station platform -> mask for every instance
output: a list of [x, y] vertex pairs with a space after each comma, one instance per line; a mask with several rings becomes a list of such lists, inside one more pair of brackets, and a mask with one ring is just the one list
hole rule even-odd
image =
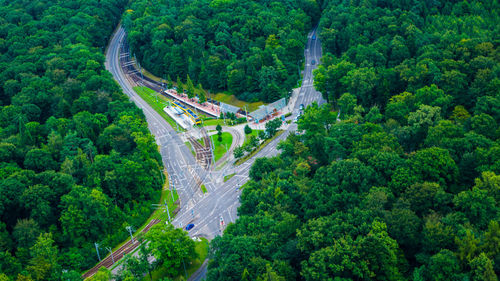
[[168, 106], [163, 108], [163, 111], [169, 115], [176, 123], [184, 129], [187, 130], [193, 127], [194, 126], [194, 122], [188, 117], [184, 114], [178, 114], [178, 112], [172, 107], [168, 107]]

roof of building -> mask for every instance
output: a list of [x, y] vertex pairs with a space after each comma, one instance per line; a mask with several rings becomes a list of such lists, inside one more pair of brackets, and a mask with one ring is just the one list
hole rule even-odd
[[285, 97], [281, 99], [276, 101], [270, 104], [266, 105], [261, 105], [256, 111], [249, 113], [249, 115], [258, 121], [263, 119], [276, 110], [277, 111], [282, 109], [286, 106], [286, 102]]
[[241, 108], [232, 105], [221, 102], [220, 101], [220, 106], [221, 112], [227, 113], [228, 112], [236, 114], [240, 109]]

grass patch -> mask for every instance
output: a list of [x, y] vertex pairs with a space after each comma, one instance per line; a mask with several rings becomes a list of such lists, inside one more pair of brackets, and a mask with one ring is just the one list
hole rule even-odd
[[133, 88], [136, 93], [145, 101], [161, 116], [174, 128], [179, 128], [180, 131], [186, 131], [181, 127], [177, 126], [176, 122], [162, 110], [171, 102], [169, 99], [162, 95], [147, 87], [141, 86], [137, 86]]
[[245, 187], [250, 184], [250, 181], [245, 182], [243, 185], [241, 185], [239, 189], [241, 190]]
[[196, 154], [190, 142], [188, 141], [189, 142], [185, 142], [185, 144], [189, 149], [194, 157], [196, 157]]
[[[190, 276], [199, 269], [202, 264], [207, 257], [208, 253], [209, 243], [206, 238], [201, 238], [200, 237], [201, 241], [195, 241], [195, 250], [199, 257], [190, 261], [185, 261], [187, 275]], [[166, 268], [162, 267], [152, 272], [152, 280], [159, 280], [166, 277]], [[185, 280], [185, 274], [183, 271], [182, 274], [172, 279], [176, 281]], [[145, 281], [150, 281], [149, 276], [147, 273], [142, 280]]]
[[224, 176], [224, 182], [225, 182], [232, 178], [235, 174], [236, 173], [232, 173], [232, 174]]
[[231, 134], [227, 132], [222, 132], [222, 141], [219, 142], [218, 137], [219, 136], [215, 135], [210, 136], [211, 139], [214, 145], [215, 150], [214, 151], [215, 162], [221, 158], [230, 148], [232, 143], [233, 138]]
[[257, 102], [249, 103], [238, 99], [237, 97], [228, 93], [217, 93], [213, 98], [218, 101], [219, 101], [242, 108], [246, 105], [249, 112], [255, 111], [259, 106], [265, 104], [261, 101]]
[[233, 164], [236, 166], [237, 166], [243, 163], [247, 160], [254, 156], [257, 153], [268, 144], [273, 140], [284, 132], [284, 130], [280, 130], [271, 138], [267, 139], [259, 145], [259, 147], [255, 149], [250, 153], [239, 159]]
[[201, 187], [202, 192], [205, 193], [207, 192], [207, 190], [204, 184], [202, 184]]
[[243, 146], [246, 146], [250, 141], [251, 136], [259, 137], [259, 133], [264, 130], [261, 130], [253, 129], [251, 133], [247, 135], [246, 133], [245, 136], [245, 142], [244, 140]]
[[210, 119], [203, 121], [203, 126], [214, 126], [218, 125], [225, 126], [224, 121], [223, 119]]

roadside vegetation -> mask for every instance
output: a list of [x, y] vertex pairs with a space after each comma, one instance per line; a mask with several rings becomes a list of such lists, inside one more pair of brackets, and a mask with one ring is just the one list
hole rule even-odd
[[161, 174], [162, 166], [161, 158], [141, 111], [129, 101], [104, 67], [104, 51], [110, 36], [119, 21], [127, 1], [23, 1], [13, 0], [0, 3], [0, 238], [0, 280], [65, 280], [77, 277], [97, 262], [94, 243], [98, 243], [104, 247], [113, 247], [128, 238], [125, 225], [141, 226], [152, 213], [151, 204], [159, 202], [163, 183]]
[[231, 134], [227, 132], [222, 132], [221, 135], [221, 139], [218, 138], [218, 135], [214, 135], [210, 136], [215, 148], [214, 153], [215, 161], [217, 161], [223, 156], [225, 155], [230, 148], [233, 140], [233, 138]]
[[235, 174], [236, 173], [232, 173], [232, 174], [224, 176], [224, 182], [225, 182], [231, 179]]
[[268, 122], [265, 124], [266, 129], [265, 131], [259, 130], [252, 130], [248, 125], [244, 127], [245, 135], [245, 140], [243, 146], [239, 146], [234, 149], [233, 154], [236, 160], [234, 165], [239, 165], [255, 155], [259, 151], [264, 147], [271, 141], [276, 137], [284, 131], [278, 131], [279, 127], [281, 127], [282, 123], [281, 119], [277, 118]]
[[[102, 268], [89, 281], [114, 280], [166, 280], [186, 280], [190, 276], [199, 268], [206, 258], [208, 253], [208, 241], [204, 238], [194, 240], [189, 237], [187, 232], [179, 228], [175, 228], [170, 224], [159, 223], [154, 226], [145, 236], [137, 238], [144, 241], [135, 252], [135, 254], [128, 254], [121, 260], [122, 266], [117, 274], [112, 274], [108, 269]], [[151, 263], [148, 261], [154, 256], [155, 262]]]
[[207, 191], [206, 187], [203, 183], [200, 187], [203, 194], [207, 192]]
[[247, 102], [239, 99], [234, 95], [229, 93], [218, 93], [212, 98], [214, 99], [221, 102], [236, 106], [244, 110], [246, 105], [247, 112], [251, 112], [256, 110], [260, 107], [258, 106], [264, 105], [264, 102], [260, 101], [251, 102]]
[[[298, 135], [292, 134], [278, 146], [282, 153], [278, 157], [257, 159], [250, 171], [250, 180], [243, 190], [237, 221], [212, 241], [207, 280], [398, 280], [497, 280], [500, 269], [500, 196], [500, 127], [500, 71], [500, 62], [498, 42], [500, 11], [498, 1], [328, 1], [320, 1], [323, 13], [319, 25], [324, 57], [315, 74], [315, 86], [329, 102], [321, 106], [314, 104], [308, 107], [298, 122]], [[333, 110], [341, 112], [339, 122]]]
[[133, 88], [136, 93], [145, 101], [162, 117], [169, 123], [171, 127], [181, 132], [186, 131], [175, 123], [177, 122], [171, 118], [163, 109], [167, 106], [171, 104], [170, 100], [164, 96], [149, 88], [144, 86], [137, 86]]
[[199, 0], [187, 2], [179, 0], [161, 1], [133, 0], [123, 18], [123, 24], [127, 31], [130, 46], [143, 66], [159, 77], [171, 77], [171, 79], [183, 83], [190, 81], [195, 85], [201, 84], [205, 88], [215, 93], [227, 91], [240, 100], [252, 102], [271, 102], [285, 96], [297, 83], [299, 77], [298, 70], [302, 59], [307, 33], [313, 25], [313, 20], [319, 17], [320, 10], [316, 1], [291, 1], [277, 0], [270, 3], [263, 1], [215, 1]]

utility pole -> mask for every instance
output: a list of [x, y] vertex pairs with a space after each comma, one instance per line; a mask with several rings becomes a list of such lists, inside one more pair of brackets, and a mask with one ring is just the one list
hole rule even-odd
[[168, 217], [168, 220], [170, 223], [171, 219], [168, 207], [167, 201], [165, 199], [164, 204], [165, 205]]
[[97, 255], [100, 262], [101, 260], [99, 252], [99, 247], [98, 249], [99, 245], [99, 244], [95, 242], [94, 244], [96, 249]]
[[112, 261], [113, 265], [115, 263], [113, 253], [111, 248], [107, 247], [105, 248], [111, 253]]
[[169, 176], [169, 183], [172, 187], [170, 189], [171, 196], [172, 198], [172, 202], [176, 201], [174, 199], [173, 192], [174, 182], [172, 180], [171, 176]]
[[134, 240], [132, 232], [132, 226], [127, 226], [126, 229], [128, 230], [131, 237], [131, 241], [133, 242]]
[[214, 152], [215, 148], [214, 143], [212, 139], [210, 139], [211, 141], [211, 145], [212, 159], [214, 168], [215, 170], [215, 163], [216, 165], [215, 160]]
[[248, 124], [248, 115], [247, 106], [246, 105], [244, 106], [245, 108], [246, 121]]

